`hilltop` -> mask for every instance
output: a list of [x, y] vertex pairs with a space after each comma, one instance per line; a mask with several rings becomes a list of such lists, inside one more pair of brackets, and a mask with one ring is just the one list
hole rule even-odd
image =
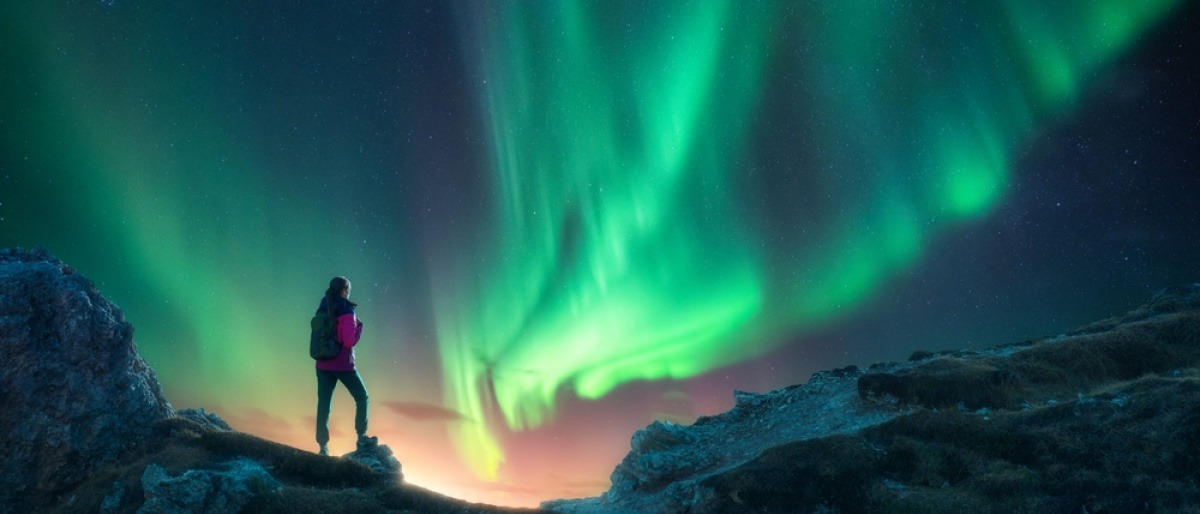
[[164, 396], [154, 372], [141, 357], [133, 340], [134, 329], [119, 308], [103, 297], [91, 281], [44, 250], [0, 249], [0, 363], [0, 455], [0, 514], [33, 512], [172, 513], [279, 512], [366, 513], [375, 512], [500, 513], [529, 512], [456, 500], [404, 482], [401, 467], [386, 444], [338, 457], [323, 456], [234, 431], [217, 415], [194, 409], [175, 410]]
[[807, 383], [761, 394], [737, 392], [735, 408], [720, 415], [701, 418], [689, 426], [658, 421], [632, 436], [632, 450], [612, 472], [612, 487], [597, 498], [547, 501], [542, 507], [564, 513], [619, 512], [980, 512], [1121, 512], [1196, 512], [1200, 503], [1200, 284], [1161, 290], [1147, 304], [1131, 312], [1052, 337], [1003, 345], [982, 351], [917, 351], [908, 361], [818, 372]]

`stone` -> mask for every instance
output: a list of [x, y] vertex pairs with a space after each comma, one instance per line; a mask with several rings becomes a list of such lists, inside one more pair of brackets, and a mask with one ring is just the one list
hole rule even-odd
[[92, 282], [44, 250], [9, 249], [0, 249], [0, 413], [0, 453], [6, 457], [0, 462], [0, 512], [28, 510], [24, 507], [64, 493], [128, 449], [152, 435], [155, 423], [172, 415], [172, 408], [165, 398], [154, 373], [138, 353], [133, 338], [134, 329], [120, 309], [103, 297]]
[[245, 458], [239, 458], [226, 463], [221, 470], [188, 470], [174, 477], [158, 464], [148, 465], [141, 479], [146, 500], [138, 511], [141, 514], [211, 513], [216, 514], [241, 511], [256, 494], [275, 492], [281, 488], [279, 482], [272, 477], [259, 462]]
[[379, 474], [403, 480], [403, 476], [400, 462], [394, 457], [393, 453], [387, 445], [380, 444], [369, 448], [360, 449], [345, 455], [344, 458], [366, 465]]

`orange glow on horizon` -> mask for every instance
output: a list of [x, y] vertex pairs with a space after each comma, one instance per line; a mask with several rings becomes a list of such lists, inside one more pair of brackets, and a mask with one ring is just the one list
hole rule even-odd
[[[385, 423], [383, 410], [372, 407], [372, 435], [379, 437], [380, 443], [388, 446], [401, 464], [405, 483], [460, 500], [504, 507], [537, 508], [545, 500], [597, 496], [607, 489], [609, 473], [623, 455], [595, 455], [588, 461], [588, 452], [571, 452], [574, 469], [594, 469], [594, 475], [564, 475], [562, 469], [546, 470], [542, 473], [530, 470], [538, 467], [537, 463], [515, 462], [504, 465], [497, 480], [491, 481], [477, 478], [460, 459], [447, 438], [444, 423]], [[314, 422], [313, 414], [305, 412], [290, 417], [291, 421], [258, 408], [232, 409], [205, 407], [221, 416], [235, 430], [307, 451], [317, 451], [310, 425]], [[329, 450], [334, 457], [346, 454], [355, 450], [352, 426], [353, 402], [336, 396], [331, 419]], [[537, 458], [556, 451], [549, 446], [538, 448], [523, 448], [536, 443], [520, 440], [509, 451], [510, 458], [520, 459], [523, 454]]]

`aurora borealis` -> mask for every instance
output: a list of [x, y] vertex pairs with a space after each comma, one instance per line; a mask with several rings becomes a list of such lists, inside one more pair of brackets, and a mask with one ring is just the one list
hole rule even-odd
[[[307, 320], [331, 275], [349, 276], [365, 327], [358, 365], [373, 399], [372, 431], [395, 450], [411, 480], [446, 494], [507, 505], [599, 493], [634, 430], [658, 418], [684, 422], [729, 408], [733, 389], [762, 390], [800, 383], [814, 370], [904, 358], [914, 350], [978, 346], [1053, 334], [1136, 305], [1158, 288], [1197, 279], [1197, 141], [1195, 1], [1153, 0], [930, 2], [366, 2], [254, 5], [222, 1], [168, 6], [130, 0], [41, 2], [21, 0], [0, 6], [0, 245], [43, 246], [93, 279], [137, 327], [136, 339], [175, 406], [216, 410], [237, 429], [310, 448], [315, 384], [305, 349]], [[334, 398], [334, 452], [350, 450], [350, 398], [340, 388]]]

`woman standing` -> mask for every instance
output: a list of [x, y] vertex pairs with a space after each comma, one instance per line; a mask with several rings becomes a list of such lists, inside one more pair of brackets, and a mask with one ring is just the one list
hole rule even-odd
[[355, 428], [358, 435], [358, 450], [373, 446], [377, 443], [377, 437], [367, 437], [369, 405], [369, 396], [360, 376], [356, 370], [354, 349], [361, 336], [363, 325], [355, 313], [356, 304], [348, 300], [351, 290], [351, 284], [344, 276], [333, 277], [317, 312], [325, 311], [336, 323], [337, 341], [342, 346], [337, 356], [328, 360], [316, 361], [316, 367], [318, 400], [316, 423], [316, 437], [321, 455], [328, 455], [329, 417], [333, 392], [339, 380], [344, 385], [356, 402]]

